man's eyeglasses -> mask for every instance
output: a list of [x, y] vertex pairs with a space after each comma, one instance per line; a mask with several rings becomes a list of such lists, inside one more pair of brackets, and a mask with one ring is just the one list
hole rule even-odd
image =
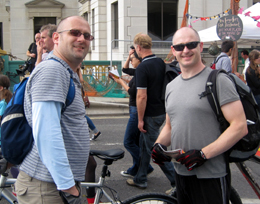
[[173, 48], [177, 51], [183, 51], [186, 46], [189, 50], [196, 48], [197, 46], [200, 42], [198, 41], [193, 41], [195, 42], [191, 42], [184, 44], [172, 45]]
[[88, 33], [81, 33], [81, 31], [74, 29], [70, 29], [72, 30], [64, 30], [57, 33], [61, 33], [64, 32], [69, 31], [70, 35], [77, 37], [81, 37], [79, 36], [83, 35], [85, 40], [92, 41], [94, 38], [94, 36], [93, 36]]

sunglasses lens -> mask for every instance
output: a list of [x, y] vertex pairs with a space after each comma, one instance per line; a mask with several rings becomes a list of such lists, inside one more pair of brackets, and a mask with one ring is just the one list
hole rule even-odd
[[176, 51], [183, 51], [183, 50], [185, 46], [186, 45], [181, 44], [179, 45], [177, 45], [173, 46]]
[[189, 42], [191, 43], [187, 43], [186, 45], [188, 49], [193, 49], [197, 47], [198, 43], [199, 42]]
[[81, 36], [81, 32], [78, 30], [70, 30], [70, 34], [73, 36], [77, 37]]

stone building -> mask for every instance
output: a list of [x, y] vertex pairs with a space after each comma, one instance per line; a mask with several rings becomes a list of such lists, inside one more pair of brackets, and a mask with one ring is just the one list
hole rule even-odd
[[[150, 35], [157, 46], [155, 46], [156, 53], [166, 56], [170, 49], [172, 35], [180, 27], [186, 0], [58, 0], [34, 0], [30, 1], [26, 0], [0, 0], [0, 47], [4, 50], [11, 53], [21, 59], [26, 59], [26, 52], [30, 44], [34, 39], [34, 35], [43, 24], [51, 23], [58, 24], [62, 18], [73, 15], [81, 15], [89, 21], [95, 40], [91, 42], [90, 54], [86, 56], [86, 60], [109, 60], [113, 57], [113, 60], [124, 60], [135, 35], [140, 32], [148, 33]], [[189, 13], [193, 16], [201, 17], [206, 16], [214, 16], [223, 12], [230, 8], [230, 1], [224, 0], [190, 0]], [[191, 25], [198, 31], [217, 24], [217, 19], [204, 21], [198, 21]], [[247, 8], [259, 1], [255, 0], [240, 0], [240, 7]], [[191, 19], [191, 23], [195, 18]]]

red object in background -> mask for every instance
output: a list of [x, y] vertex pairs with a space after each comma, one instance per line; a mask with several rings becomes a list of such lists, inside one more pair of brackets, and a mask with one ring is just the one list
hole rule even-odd
[[256, 154], [256, 156], [260, 157], [260, 148], [259, 148]]

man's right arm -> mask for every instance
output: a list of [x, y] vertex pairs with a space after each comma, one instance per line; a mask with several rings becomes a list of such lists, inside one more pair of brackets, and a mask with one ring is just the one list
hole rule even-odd
[[29, 48], [26, 53], [26, 55], [29, 57], [33, 57], [34, 59], [36, 55], [35, 54], [30, 52], [31, 48], [32, 50], [32, 46], [33, 42], [29, 47]]
[[136, 103], [138, 115], [138, 127], [140, 131], [145, 133], [147, 131], [144, 128], [144, 122], [143, 120], [146, 108], [147, 100], [147, 89], [145, 88], [141, 89], [137, 89]]
[[35, 65], [36, 66], [42, 61], [43, 49], [43, 44], [40, 40], [37, 44], [37, 59]]
[[33, 133], [34, 139], [36, 144], [39, 155], [43, 163], [47, 168], [51, 175], [58, 189], [69, 193], [73, 195], [78, 196], [78, 192], [75, 186], [74, 178], [71, 170], [66, 151], [61, 130], [60, 123], [62, 103], [58, 102], [49, 101], [45, 102], [33, 102], [32, 107], [32, 117], [33, 125], [32, 123]]

